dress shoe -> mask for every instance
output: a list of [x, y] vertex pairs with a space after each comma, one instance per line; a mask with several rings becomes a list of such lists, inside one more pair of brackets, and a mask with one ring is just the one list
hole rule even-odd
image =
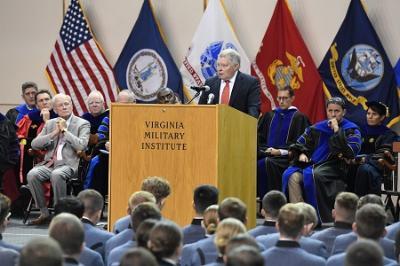
[[44, 216], [40, 215], [39, 217], [28, 222], [28, 225], [31, 226], [36, 225], [34, 226], [38, 225], [42, 225], [49, 224], [50, 220], [50, 216]]

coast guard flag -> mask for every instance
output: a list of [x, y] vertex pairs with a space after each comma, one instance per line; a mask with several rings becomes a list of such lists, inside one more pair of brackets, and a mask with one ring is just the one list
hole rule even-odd
[[85, 17], [80, 4], [78, 0], [71, 0], [70, 5], [65, 15], [63, 23], [53, 51], [50, 57], [50, 61], [46, 68], [47, 76], [54, 89], [58, 93], [63, 93], [71, 96], [74, 107], [77, 112], [80, 115], [87, 111], [85, 100], [92, 90], [97, 90], [101, 92], [105, 98], [106, 104], [115, 101], [117, 92], [116, 84], [113, 72], [91, 32], [88, 21]]
[[399, 59], [396, 64], [395, 69], [394, 67], [395, 75], [396, 79], [397, 87], [400, 87], [400, 59]]
[[219, 54], [223, 49], [232, 48], [239, 52], [241, 59], [240, 72], [250, 74], [250, 62], [239, 42], [223, 6], [220, 0], [210, 0], [198, 26], [187, 53], [180, 68], [185, 89], [185, 97], [190, 98], [194, 95], [193, 91], [189, 90], [189, 86], [202, 86], [206, 79], [210, 78], [216, 75], [216, 62]]
[[312, 58], [297, 28], [287, 4], [285, 0], [278, 0], [273, 14], [255, 61], [252, 64], [252, 72], [259, 78], [262, 91], [261, 96], [261, 111], [264, 113], [276, 108], [279, 104], [276, 102], [277, 90], [291, 85], [295, 92], [295, 99], [293, 105], [306, 115], [313, 123], [325, 119], [326, 115], [324, 103], [323, 83]]
[[399, 106], [394, 73], [393, 69], [382, 45], [360, 1], [361, 0], [352, 0], [344, 20], [335, 38], [323, 60], [319, 68], [320, 73], [329, 91], [326, 91], [327, 97], [338, 96], [345, 98], [348, 102], [347, 107], [346, 117], [351, 120], [359, 124], [365, 124], [365, 111], [367, 110], [366, 101], [377, 101], [386, 104], [390, 110], [390, 115], [385, 121], [389, 127], [399, 121]]
[[127, 89], [131, 90], [139, 101], [149, 102], [154, 101], [159, 90], [166, 87], [171, 89], [182, 99], [183, 95], [182, 90], [182, 80], [178, 69], [164, 41], [157, 23], [149, 0], [144, 0], [139, 16], [115, 65], [114, 70], [118, 84], [121, 89]]

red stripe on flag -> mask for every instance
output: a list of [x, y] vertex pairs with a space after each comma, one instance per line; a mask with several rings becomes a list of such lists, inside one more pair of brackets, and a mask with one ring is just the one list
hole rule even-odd
[[[75, 51], [78, 57], [81, 61], [89, 75], [90, 78], [93, 82], [95, 86], [95, 89], [102, 92], [100, 83], [98, 79], [94, 73], [92, 69], [87, 61], [80, 48], [78, 47]], [[86, 45], [85, 46], [86, 48]]]
[[[91, 89], [86, 80], [83, 76], [83, 75], [80, 68], [79, 68], [77, 63], [73, 57], [69, 52], [67, 55], [70, 62], [71, 62], [71, 66], [73, 67], [74, 71], [76, 74], [79, 80], [82, 84], [84, 91], [85, 89], [86, 94], [89, 94], [91, 90]], [[76, 51], [80, 50], [78, 49], [80, 48], [76, 49], [74, 50]]]
[[[57, 63], [55, 59], [53, 53], [50, 58], [50, 60], [59, 81], [61, 82], [63, 91], [67, 94], [67, 90], [68, 92], [69, 95], [69, 90], [66, 83], [65, 82], [62, 76], [61, 72]], [[56, 86], [55, 88], [57, 93], [60, 93], [60, 88]]]
[[[98, 50], [104, 59], [105, 62], [110, 71], [110, 75], [112, 75], [113, 80], [115, 76], [115, 75], [112, 67], [106, 59], [106, 58], [102, 50], [99, 48]], [[113, 89], [111, 83], [108, 90], [109, 92], [111, 102], [116, 102], [115, 91], [113, 91]], [[97, 43], [95, 40], [95, 44], [97, 47]], [[108, 81], [110, 80], [108, 79], [107, 79]]]

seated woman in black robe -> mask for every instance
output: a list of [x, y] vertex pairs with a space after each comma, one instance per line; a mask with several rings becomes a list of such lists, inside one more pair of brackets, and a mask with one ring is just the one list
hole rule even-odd
[[380, 102], [372, 101], [367, 103], [366, 124], [360, 127], [363, 141], [361, 148], [360, 156], [363, 158], [361, 163], [358, 167], [355, 178], [354, 192], [360, 197], [369, 194], [376, 194], [380, 195], [382, 182], [384, 173], [384, 165], [379, 162], [380, 158], [394, 164], [392, 153], [392, 143], [397, 140], [398, 137], [396, 133], [383, 124], [384, 120], [388, 115], [388, 107]]

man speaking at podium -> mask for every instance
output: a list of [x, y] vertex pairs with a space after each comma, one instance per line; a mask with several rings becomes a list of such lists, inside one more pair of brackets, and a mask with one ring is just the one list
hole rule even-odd
[[259, 113], [260, 99], [259, 82], [255, 77], [239, 72], [240, 64], [240, 56], [238, 52], [232, 49], [225, 49], [219, 54], [217, 62], [217, 76], [206, 80], [205, 85], [210, 87], [210, 91], [203, 91], [203, 92], [199, 100], [199, 104], [227, 104], [236, 109], [252, 116], [258, 119]]

